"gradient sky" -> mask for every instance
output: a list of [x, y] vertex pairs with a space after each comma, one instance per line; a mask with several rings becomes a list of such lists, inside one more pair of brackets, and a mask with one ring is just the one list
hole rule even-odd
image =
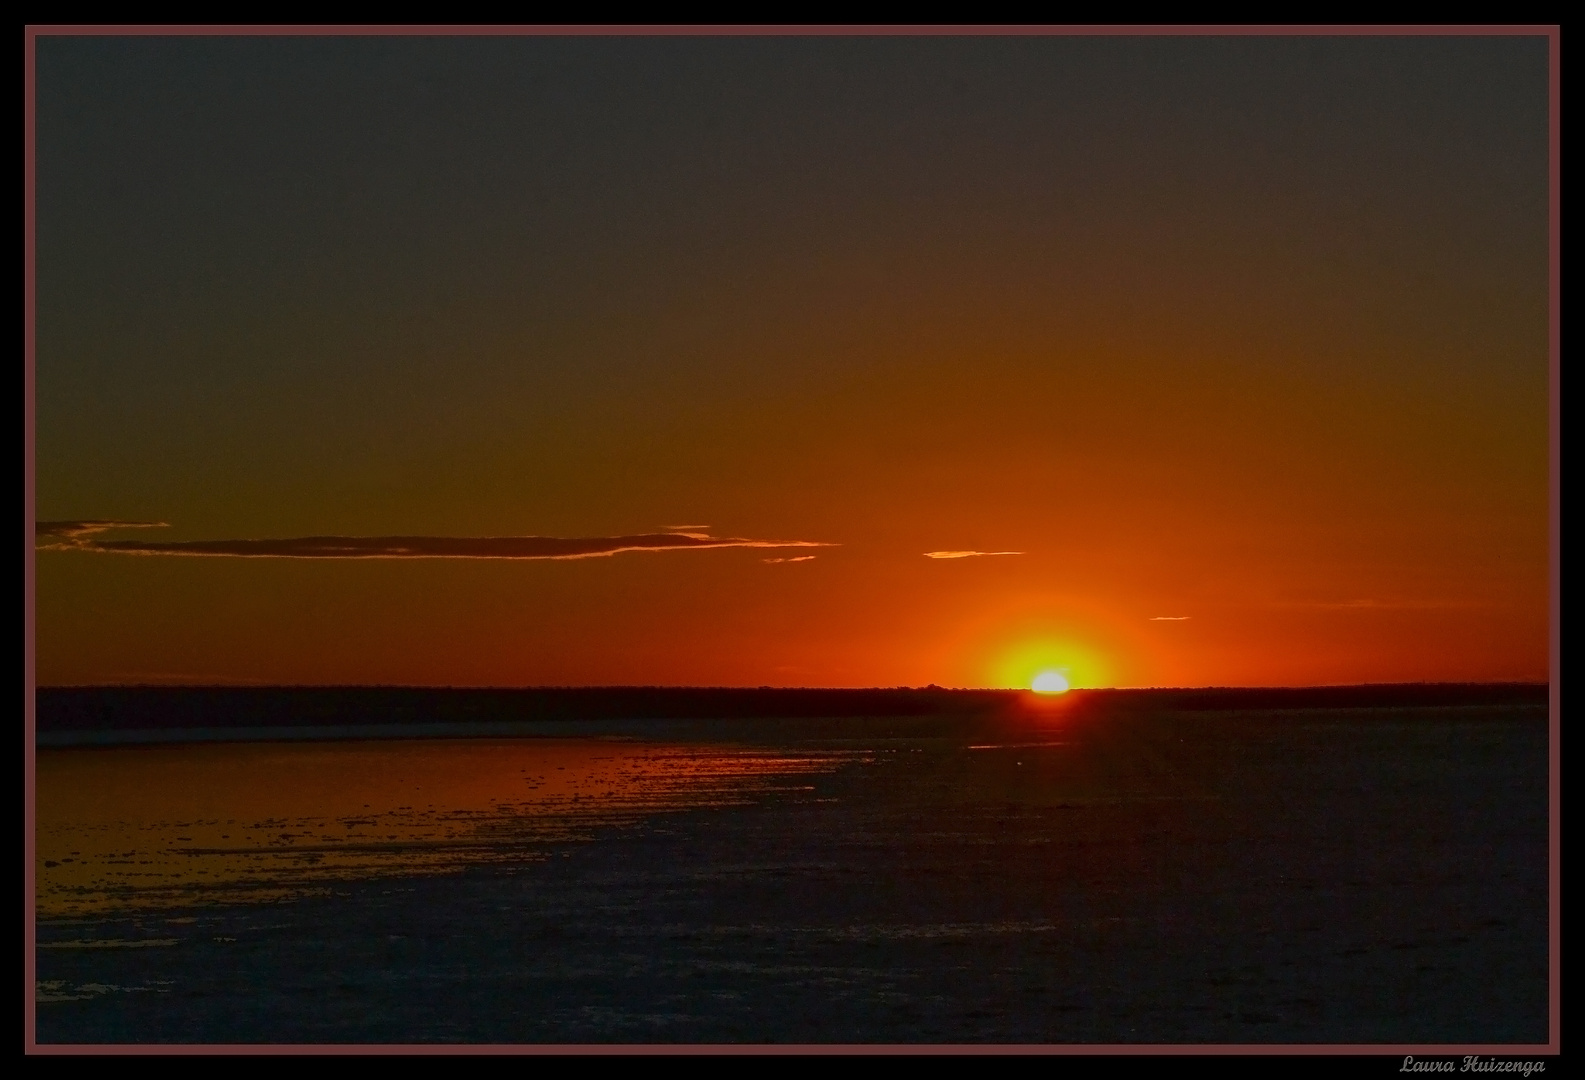
[[[1024, 685], [1040, 669], [1066, 669], [1076, 685], [1290, 684], [1547, 677], [1547, 40], [1541, 37], [417, 38], [41, 38], [37, 41], [37, 518], [169, 524], [136, 532], [56, 530], [37, 558], [38, 682], [851, 685]], [[428, 558], [497, 537], [562, 537], [584, 556]], [[403, 537], [405, 557], [325, 558], [298, 538]], [[212, 540], [205, 559], [115, 548], [128, 540], [156, 548]], [[733, 545], [673, 542], [676, 528]]]

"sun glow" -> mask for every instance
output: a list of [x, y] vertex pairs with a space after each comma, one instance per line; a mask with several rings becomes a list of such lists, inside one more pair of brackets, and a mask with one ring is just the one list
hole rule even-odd
[[1066, 677], [1061, 672], [1047, 671], [1036, 676], [1032, 684], [1032, 688], [1036, 693], [1051, 694], [1059, 694], [1067, 692], [1069, 688], [1069, 683]]
[[1013, 641], [991, 649], [986, 668], [989, 685], [1010, 688], [1029, 688], [1039, 693], [1058, 694], [1071, 689], [1113, 685], [1114, 675], [1109, 658], [1099, 650], [1079, 643], [1074, 635], [1040, 633], [1019, 635]]

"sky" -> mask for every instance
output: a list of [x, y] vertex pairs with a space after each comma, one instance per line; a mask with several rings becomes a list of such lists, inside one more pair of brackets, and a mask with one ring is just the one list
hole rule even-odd
[[1286, 685], [1548, 677], [1548, 41], [1542, 37], [43, 37], [36, 49], [36, 636], [39, 685], [126, 683], [529, 685], [1023, 686], [1050, 670], [1077, 686]]

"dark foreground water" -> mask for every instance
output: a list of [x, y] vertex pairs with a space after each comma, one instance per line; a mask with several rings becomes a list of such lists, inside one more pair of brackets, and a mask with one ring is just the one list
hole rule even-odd
[[1543, 1042], [1547, 1039], [1547, 734], [1544, 708], [1474, 708], [859, 720], [609, 724], [585, 737], [49, 750], [41, 752], [38, 1037], [41, 1042], [1067, 1042]]

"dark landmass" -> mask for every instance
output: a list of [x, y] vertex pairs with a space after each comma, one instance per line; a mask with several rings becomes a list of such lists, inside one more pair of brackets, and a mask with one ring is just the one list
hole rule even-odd
[[402, 724], [484, 724], [501, 722], [772, 719], [863, 717], [967, 717], [1014, 712], [1033, 703], [1086, 714], [1122, 712], [1444, 708], [1482, 706], [1546, 706], [1549, 689], [1544, 683], [1443, 684], [1418, 683], [1320, 687], [1079, 690], [1046, 699], [1016, 690], [959, 690], [939, 688], [841, 689], [623, 687], [496, 689], [380, 687], [162, 687], [124, 686], [40, 688], [35, 696], [38, 732], [109, 731], [200, 728], [341, 727]]

